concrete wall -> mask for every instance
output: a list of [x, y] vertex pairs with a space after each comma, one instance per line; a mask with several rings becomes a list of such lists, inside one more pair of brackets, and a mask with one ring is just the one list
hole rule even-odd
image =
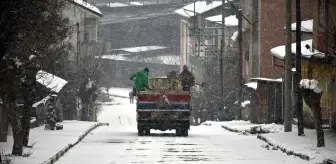
[[148, 67], [150, 71], [149, 74], [150, 77], [166, 76], [166, 73], [170, 71], [174, 71], [179, 72], [179, 65], [173, 65], [155, 64], [149, 63], [133, 62], [129, 61], [111, 60], [102, 60], [102, 68], [104, 69], [105, 75], [106, 76], [112, 80], [109, 82], [112, 86], [119, 87], [132, 87], [133, 85], [133, 81], [129, 80], [130, 76], [134, 73], [138, 71], [142, 70], [146, 67]]
[[170, 14], [172, 15], [161, 16], [153, 18], [138, 20], [127, 22], [111, 24], [102, 25], [101, 29], [102, 31], [102, 37], [111, 41], [111, 48], [115, 49], [117, 48], [134, 47], [152, 45], [166, 46], [171, 54], [178, 55], [180, 54], [179, 47], [180, 38], [179, 23], [179, 17], [176, 15]]

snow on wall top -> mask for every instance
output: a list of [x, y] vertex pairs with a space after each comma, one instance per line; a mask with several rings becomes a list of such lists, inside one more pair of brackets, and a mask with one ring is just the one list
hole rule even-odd
[[237, 31], [235, 31], [232, 36], [231, 39], [234, 41], [236, 41], [238, 37], [239, 32]]
[[255, 90], [257, 89], [257, 82], [248, 82], [250, 83], [246, 83], [245, 86], [248, 86], [246, 87], [251, 88]]
[[69, 0], [72, 1], [81, 6], [89, 10], [99, 14], [99, 15], [103, 15], [101, 11], [95, 6], [85, 1], [81, 0]]
[[126, 51], [131, 53], [142, 52], [155, 50], [164, 49], [168, 47], [160, 46], [141, 46], [139, 47], [131, 47], [116, 49], [112, 49], [115, 50], [121, 50]]
[[48, 88], [52, 91], [58, 93], [68, 82], [65, 80], [54, 75], [49, 73], [42, 70], [41, 70], [37, 72], [36, 78], [37, 82], [38, 82]]
[[[182, 16], [186, 17], [190, 17], [194, 16], [194, 9], [197, 14], [201, 14], [212, 9], [217, 7], [223, 4], [222, 3], [221, 1], [211, 1], [213, 2], [207, 5], [207, 2], [205, 1], [196, 1], [195, 4], [193, 3], [187, 5], [180, 9], [173, 11], [176, 13]], [[225, 3], [227, 3], [226, 1]]]
[[312, 80], [308, 79], [302, 79], [300, 82], [300, 86], [301, 88], [313, 90], [316, 93], [321, 93], [322, 91], [322, 89], [318, 86], [319, 82], [317, 80], [313, 79]]
[[131, 5], [141, 6], [145, 4], [141, 2], [130, 2]]
[[[304, 32], [312, 33], [313, 31], [313, 19], [310, 20], [302, 21], [301, 22], [301, 31]], [[292, 23], [291, 25], [291, 29], [292, 31], [296, 31], [296, 24], [298, 23]], [[286, 27], [283, 28], [286, 29]]]
[[263, 78], [251, 78], [251, 80], [258, 80], [263, 81], [276, 82], [281, 82], [284, 80], [281, 78], [277, 79]]
[[[314, 49], [313, 52], [309, 49], [308, 49], [304, 46], [309, 45], [310, 47], [314, 47], [312, 45], [313, 42], [311, 38], [310, 40], [302, 41], [301, 44], [301, 49], [302, 57], [309, 58], [311, 58], [313, 56], [319, 58], [324, 58], [325, 56], [325, 54]], [[283, 45], [271, 49], [270, 51], [272, 55], [278, 58], [283, 60], [286, 54], [286, 49], [285, 45]], [[291, 46], [292, 51], [291, 49], [292, 54], [296, 54], [296, 43], [293, 43]]]
[[125, 7], [129, 5], [126, 4], [115, 2], [113, 2], [106, 5], [109, 7]]
[[[228, 26], [238, 26], [238, 20], [235, 15], [230, 15], [232, 16], [225, 17], [225, 25]], [[222, 19], [222, 15], [217, 15], [215, 16], [207, 17], [206, 20], [214, 22], [221, 24], [222, 22], [221, 23]]]
[[250, 104], [251, 104], [249, 100], [247, 101], [245, 101], [241, 103], [241, 107], [245, 107]]

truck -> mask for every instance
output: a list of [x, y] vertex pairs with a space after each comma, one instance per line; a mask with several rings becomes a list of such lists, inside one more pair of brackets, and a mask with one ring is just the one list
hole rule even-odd
[[138, 136], [146, 136], [150, 135], [150, 130], [152, 129], [164, 131], [176, 129], [176, 136], [188, 136], [188, 132], [190, 128], [190, 117], [191, 113], [190, 102], [191, 96], [189, 91], [182, 91], [181, 82], [178, 78], [149, 78], [149, 87], [152, 90], [140, 91], [137, 94], [137, 100], [136, 107], [137, 117], [136, 115], [137, 122]]

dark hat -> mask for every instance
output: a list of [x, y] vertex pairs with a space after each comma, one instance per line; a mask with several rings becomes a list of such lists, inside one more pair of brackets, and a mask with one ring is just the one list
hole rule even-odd
[[149, 72], [149, 68], [148, 70], [147, 66], [144, 70], [144, 71]]

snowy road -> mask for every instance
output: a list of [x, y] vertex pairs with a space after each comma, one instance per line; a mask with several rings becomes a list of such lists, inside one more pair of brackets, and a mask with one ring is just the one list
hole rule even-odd
[[151, 130], [152, 135], [147, 137], [138, 137], [137, 134], [135, 116], [135, 105], [126, 105], [129, 100], [119, 98], [124, 105], [106, 106], [98, 119], [102, 122], [109, 122], [111, 126], [105, 127], [100, 127], [92, 132], [79, 144], [72, 149], [57, 162], [57, 164], [117, 164], [140, 163], [202, 163], [249, 164], [253, 163], [258, 164], [302, 164], [308, 162], [292, 156], [288, 156], [277, 150], [269, 150], [263, 148], [264, 142], [257, 140], [255, 136], [250, 136], [240, 135], [226, 131], [218, 125], [191, 127], [188, 138], [182, 137], [175, 137], [174, 131], [167, 132], [163, 132]]

